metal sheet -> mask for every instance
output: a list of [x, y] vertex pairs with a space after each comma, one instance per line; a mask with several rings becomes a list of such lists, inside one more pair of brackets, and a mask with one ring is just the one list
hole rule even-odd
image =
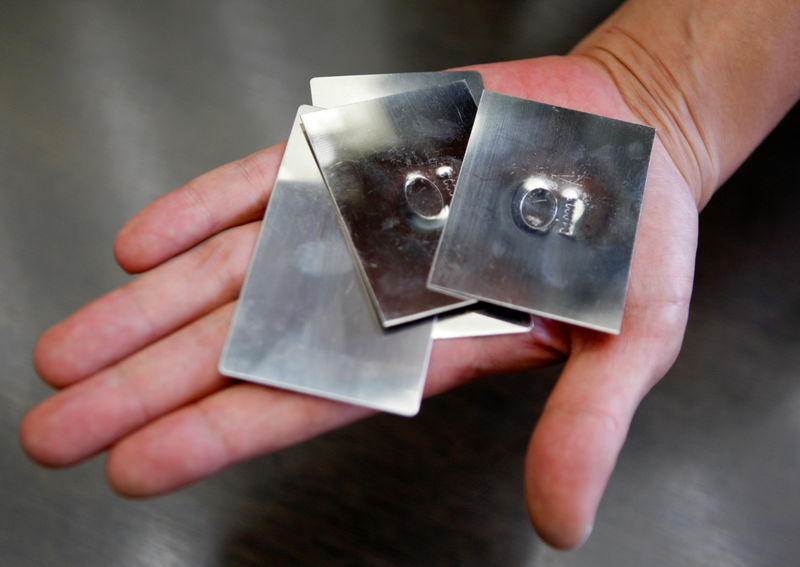
[[380, 321], [386, 327], [405, 323], [462, 306], [474, 302], [428, 290], [426, 283], [432, 260], [445, 220], [476, 110], [475, 104], [465, 83], [461, 81], [449, 85], [414, 91], [306, 114], [302, 118], [304, 128], [335, 204], [346, 236]]
[[654, 134], [652, 128], [485, 91], [462, 167], [449, 218], [436, 255], [429, 283], [432, 289], [447, 291], [616, 334], [620, 329], [632, 253]]
[[352, 262], [329, 195], [301, 129], [298, 116], [314, 107], [301, 107], [288, 142], [251, 265], [221, 359], [219, 371], [226, 375], [357, 404], [404, 415], [413, 415], [418, 411], [430, 353], [432, 322], [427, 321], [388, 331], [382, 329], [375, 319]]
[[[483, 88], [482, 78], [477, 71], [446, 71], [442, 72], [403, 73], [371, 75], [357, 75], [318, 77], [311, 79], [312, 104], [327, 108], [440, 85], [445, 85], [457, 80], [465, 80], [475, 102], [479, 101]], [[529, 331], [533, 324], [528, 314], [495, 308], [483, 304], [472, 308], [463, 308], [455, 313], [451, 313], [438, 317], [434, 323], [433, 337], [437, 339], [486, 336], [504, 334], [524, 333]]]
[[310, 84], [312, 103], [316, 106], [329, 108], [435, 86], [442, 86], [464, 79], [477, 105], [483, 90], [483, 83], [480, 73], [476, 71], [444, 71], [437, 72], [401, 73], [333, 76], [312, 78]]

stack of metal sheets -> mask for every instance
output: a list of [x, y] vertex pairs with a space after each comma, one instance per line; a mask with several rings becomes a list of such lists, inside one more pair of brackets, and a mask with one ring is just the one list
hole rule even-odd
[[650, 128], [483, 91], [481, 76], [473, 71], [315, 78], [311, 81], [312, 105], [299, 108], [220, 364], [222, 374], [409, 416], [419, 410], [432, 339], [523, 332], [531, 329], [530, 312], [609, 332], [619, 332], [631, 255], [653, 135]]

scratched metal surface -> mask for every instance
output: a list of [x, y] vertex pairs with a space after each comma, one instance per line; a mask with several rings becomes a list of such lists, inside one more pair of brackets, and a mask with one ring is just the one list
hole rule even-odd
[[448, 221], [439, 243], [430, 276], [430, 287], [444, 293], [454, 293], [608, 332], [619, 333], [632, 255], [654, 132], [652, 128], [487, 91], [483, 95], [460, 173]]
[[[454, 80], [464, 80], [475, 100], [479, 101], [483, 86], [482, 78], [477, 71], [447, 71], [441, 72], [392, 73], [386, 74], [330, 76], [312, 78], [310, 82], [312, 104], [328, 108], [381, 97], [408, 91], [448, 84]], [[528, 332], [533, 325], [530, 315], [482, 303], [473, 308], [469, 307], [456, 312], [437, 316], [434, 326], [433, 334], [434, 338], [451, 338]]]
[[432, 341], [432, 319], [389, 331], [383, 330], [375, 317], [352, 260], [328, 192], [302, 130], [300, 115], [320, 109], [304, 105], [299, 110], [290, 134], [258, 241], [220, 362], [220, 372], [226, 375], [405, 415], [415, 415], [419, 409]]
[[381, 324], [387, 328], [470, 304], [475, 301], [429, 290], [426, 284], [433, 256], [448, 214], [451, 199], [476, 112], [476, 104], [465, 80], [449, 84], [411, 91], [304, 114], [302, 120], [304, 129], [331, 194], [346, 237]]
[[292, 449], [240, 465], [177, 494], [149, 501], [126, 501], [105, 486], [102, 455], [69, 471], [49, 471], [28, 462], [17, 445], [17, 425], [24, 411], [50, 392], [36, 380], [29, 354], [36, 336], [50, 323], [127, 279], [112, 262], [111, 241], [120, 224], [147, 202], [203, 171], [285, 138], [298, 105], [307, 101], [310, 76], [421, 70], [563, 51], [613, 8], [617, 2], [390, 2], [257, 3], [246, 0], [142, 3], [90, 0], [70, 2], [8, 0], [0, 20], [0, 356], [2, 465], [0, 469], [0, 564], [12, 566], [275, 565], [463, 565], [563, 566], [792, 565], [800, 555], [799, 407], [800, 307], [797, 300], [800, 194], [797, 190], [796, 139], [800, 118], [796, 110], [703, 211], [695, 292], [685, 345], [674, 368], [641, 406], [601, 507], [593, 539], [580, 551], [564, 554], [547, 549], [529, 529], [522, 501], [522, 462], [527, 438], [556, 374], [553, 369], [490, 379], [425, 402], [417, 419], [379, 416]]

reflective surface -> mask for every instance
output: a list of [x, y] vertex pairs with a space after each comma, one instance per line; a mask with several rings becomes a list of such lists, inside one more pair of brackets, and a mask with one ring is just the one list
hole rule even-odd
[[619, 333], [635, 236], [654, 134], [652, 128], [484, 91], [450, 213], [429, 278], [431, 287], [612, 333]]
[[443, 86], [464, 79], [477, 105], [483, 90], [483, 84], [480, 74], [474, 71], [450, 71], [444, 72], [393, 73], [364, 75], [352, 75], [311, 78], [310, 85], [313, 105], [328, 108], [439, 85]]
[[[313, 102], [316, 106], [329, 107], [347, 104], [438, 85], [446, 85], [457, 79], [464, 79], [474, 99], [478, 101], [484, 86], [479, 73], [472, 71], [453, 71], [447, 72], [396, 73], [376, 75], [353, 75], [313, 78], [310, 82]], [[484, 336], [527, 332], [532, 324], [530, 317], [519, 312], [512, 314], [508, 309], [488, 308], [485, 304], [474, 309], [463, 309], [456, 313], [438, 317], [434, 324], [433, 338], [450, 338]], [[404, 191], [414, 190], [415, 185], [437, 191], [432, 197], [438, 207], [432, 216], [442, 214], [443, 198], [436, 185], [425, 177], [413, 173], [407, 176]], [[446, 181], [455, 179], [456, 172], [451, 165], [443, 165], [434, 171], [435, 179]]]
[[477, 107], [464, 81], [445, 86], [429, 88], [356, 103], [304, 115], [303, 124], [316, 158], [335, 203], [346, 235], [381, 323], [385, 326], [397, 325], [455, 308], [473, 302], [428, 290], [426, 282], [434, 252], [445, 221]]
[[222, 374], [410, 416], [418, 411], [430, 351], [432, 320], [390, 331], [383, 330], [374, 318], [337, 221], [331, 200], [300, 126], [300, 114], [315, 108], [306, 106], [300, 110], [288, 142], [250, 269], [220, 363]]
[[433, 333], [433, 339], [447, 339], [467, 337], [475, 337], [514, 334], [529, 332], [533, 327], [533, 321], [529, 314], [483, 303], [480, 303], [437, 316], [434, 324]]

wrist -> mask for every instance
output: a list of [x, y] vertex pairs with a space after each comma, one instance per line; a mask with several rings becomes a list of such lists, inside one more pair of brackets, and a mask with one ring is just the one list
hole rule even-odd
[[668, 2], [661, 0], [630, 0], [578, 45], [571, 53], [592, 61], [607, 74], [634, 115], [644, 122], [657, 128], [658, 138], [690, 188], [699, 209], [704, 206], [719, 186], [741, 163], [791, 107], [800, 95], [800, 59], [796, 54], [800, 48], [795, 30], [800, 17], [800, 10], [786, 0], [766, 0], [757, 11], [743, 2], [720, 3], [683, 0]]
[[616, 25], [604, 25], [575, 47], [572, 54], [588, 59], [604, 72], [618, 91], [624, 103], [639, 120], [656, 128], [657, 136], [667, 153], [689, 188], [699, 209], [707, 202], [719, 182], [719, 171], [700, 125], [695, 119], [696, 112], [678, 80], [662, 60], [650, 51], [647, 45], [639, 41], [626, 30]]

